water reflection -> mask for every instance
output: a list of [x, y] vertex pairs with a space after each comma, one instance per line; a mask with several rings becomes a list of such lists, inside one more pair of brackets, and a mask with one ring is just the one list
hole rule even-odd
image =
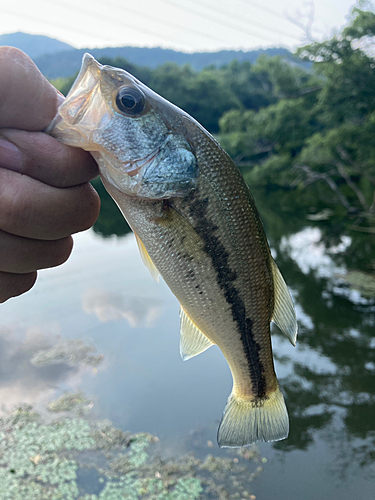
[[[348, 230], [351, 220], [340, 219], [317, 221], [314, 226], [306, 217], [308, 210], [300, 212], [299, 230], [297, 230], [293, 198], [287, 205], [287, 199], [282, 194], [285, 217], [276, 216], [278, 223], [275, 231], [275, 218], [268, 209], [265, 221], [266, 229], [277, 255], [277, 260], [293, 291], [297, 306], [297, 310], [300, 327], [297, 354], [282, 357], [280, 361], [288, 365], [290, 371], [281, 381], [285, 392], [291, 419], [291, 430], [289, 438], [274, 445], [276, 449], [288, 452], [298, 449], [305, 450], [321, 439], [328, 441], [336, 452], [341, 472], [346, 466], [374, 464], [375, 456], [375, 386], [374, 382], [375, 352], [375, 300], [373, 295], [363, 296], [359, 290], [353, 290], [345, 279], [348, 269], [365, 268], [367, 276], [374, 261], [375, 251], [374, 236], [367, 235], [364, 242], [363, 234]], [[275, 197], [267, 196], [268, 207], [276, 202]], [[257, 198], [264, 207], [265, 201], [261, 193]], [[361, 260], [356, 253], [362, 241]], [[288, 219], [288, 208], [293, 213]]]
[[52, 397], [61, 386], [78, 388], [82, 382], [83, 374], [91, 373], [93, 377], [103, 360], [103, 356], [97, 354], [94, 347], [87, 345], [83, 342], [65, 339], [56, 333], [60, 330], [55, 326], [50, 329], [33, 328], [25, 329], [15, 327], [1, 327], [0, 332], [0, 397], [2, 414], [7, 411], [22, 404], [39, 405]]
[[[321, 439], [337, 447], [337, 458], [340, 454], [340, 446], [346, 449], [347, 464], [353, 461], [362, 465], [369, 465], [375, 459], [375, 339], [375, 300], [373, 294], [362, 295], [358, 289], [353, 289], [345, 278], [349, 270], [359, 270], [368, 277], [375, 266], [375, 236], [352, 230], [353, 220], [342, 213], [341, 207], [336, 210], [317, 205], [313, 193], [309, 197], [297, 192], [281, 191], [273, 192], [268, 189], [254, 193], [276, 259], [293, 293], [299, 322], [298, 348], [290, 354], [276, 328], [275, 355], [281, 373], [280, 380], [285, 393], [291, 420], [291, 431], [288, 439], [274, 444], [274, 448], [280, 451], [306, 450]], [[128, 298], [105, 292], [90, 291], [84, 299], [85, 312], [94, 312], [102, 322], [124, 318], [133, 326], [157, 313], [158, 305], [151, 304], [149, 313]], [[98, 223], [98, 227], [111, 227], [107, 220], [120, 221], [121, 216], [112, 202]]]
[[317, 227], [313, 227], [307, 226], [300, 231], [287, 237], [283, 236], [280, 241], [280, 251], [284, 254], [288, 254], [292, 260], [296, 262], [303, 273], [307, 274], [313, 269], [317, 277], [333, 277], [335, 273], [345, 273], [346, 269], [342, 266], [336, 266], [332, 256], [343, 252], [351, 245], [351, 238], [347, 236], [343, 235], [339, 244], [327, 247], [324, 243], [322, 231]]
[[99, 320], [104, 323], [123, 319], [127, 320], [131, 327], [135, 327], [141, 325], [151, 327], [159, 317], [162, 311], [163, 302], [154, 298], [138, 297], [94, 289], [90, 289], [85, 292], [82, 299], [82, 306], [85, 313], [89, 314], [94, 313]]
[[[218, 421], [231, 385], [227, 364], [216, 346], [184, 364], [179, 357], [178, 304], [163, 282], [156, 285], [141, 261], [133, 236], [102, 238], [97, 234], [124, 234], [124, 221], [116, 206], [111, 202], [109, 211], [100, 216], [95, 233], [78, 234], [72, 258], [63, 267], [41, 273], [38, 285], [29, 294], [2, 305], [0, 332], [0, 396], [4, 410], [22, 402], [41, 403], [57, 392], [82, 390], [95, 398], [95, 410], [123, 430], [151, 432], [169, 443], [175, 454], [192, 450], [203, 457], [210, 442], [210, 453], [220, 458], [224, 452], [216, 448], [215, 437]], [[280, 500], [340, 499], [347, 500], [355, 494], [366, 499], [373, 487], [367, 487], [366, 477], [375, 471], [375, 300], [370, 288], [366, 295], [347, 279], [348, 273], [359, 272], [370, 279], [373, 273], [375, 250], [374, 236], [351, 231], [352, 221], [333, 211], [317, 217], [324, 209], [289, 192], [254, 192], [272, 249], [294, 297], [299, 325], [298, 347], [292, 348], [277, 329], [273, 327], [273, 341], [277, 372], [286, 397], [291, 423], [289, 439], [277, 443], [260, 445], [263, 454], [268, 458], [267, 467], [254, 483], [256, 498], [276, 498]], [[343, 484], [341, 474], [350, 479]], [[100, 362], [100, 353], [106, 358]]]

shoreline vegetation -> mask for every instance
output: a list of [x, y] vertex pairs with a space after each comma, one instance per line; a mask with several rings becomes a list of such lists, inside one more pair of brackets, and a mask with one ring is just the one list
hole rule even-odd
[[[375, 12], [354, 7], [348, 24], [341, 33], [326, 41], [311, 43], [299, 49], [296, 54], [311, 67], [306, 69], [280, 57], [260, 56], [255, 63], [233, 61], [222, 67], [209, 66], [200, 71], [173, 63], [167, 63], [154, 69], [137, 66], [119, 57], [114, 59], [102, 58], [99, 62], [124, 68], [157, 92], [189, 113], [214, 135], [240, 168], [252, 191], [260, 191], [264, 197], [277, 199], [276, 213], [281, 207], [288, 212], [297, 211], [300, 215], [300, 225], [309, 223], [320, 227], [326, 247], [339, 242], [343, 235], [351, 237], [351, 244], [345, 251], [348, 269], [375, 276], [375, 92], [373, 84], [375, 80], [375, 62], [372, 49], [375, 32]], [[104, 200], [102, 213], [94, 229], [104, 235], [128, 233], [125, 222], [120, 223], [104, 190], [96, 179], [95, 184]], [[66, 95], [75, 78], [71, 77], [52, 82]]]

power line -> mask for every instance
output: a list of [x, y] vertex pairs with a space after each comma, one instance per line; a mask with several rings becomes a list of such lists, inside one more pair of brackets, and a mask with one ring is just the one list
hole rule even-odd
[[[204, 16], [207, 20], [215, 23], [219, 25], [224, 26], [233, 30], [237, 32], [241, 32], [245, 34], [254, 38], [256, 36], [265, 40], [269, 41], [274, 42], [274, 39], [267, 36], [263, 34], [256, 34], [243, 29], [236, 24], [233, 24], [229, 22], [225, 22], [221, 19], [211, 14], [209, 17], [208, 15], [186, 6], [185, 5], [177, 4], [172, 0], [158, 0], [161, 2], [166, 4], [171, 5], [177, 9], [192, 13], [199, 16], [201, 18]], [[276, 33], [278, 33], [293, 39], [296, 39], [296, 37], [290, 34], [282, 33], [277, 30], [267, 27], [265, 28], [261, 28]], [[200, 1], [199, 5], [207, 9], [211, 10], [211, 7], [205, 5]], [[227, 12], [220, 9], [226, 17], [230, 17]], [[253, 21], [245, 21], [251, 23], [249, 24], [254, 24]], [[238, 20], [240, 19], [232, 16], [233, 19]], [[215, 5], [215, 9], [219, 11], [219, 10]], [[189, 2], [196, 3], [191, 0]], [[243, 22], [243, 19], [240, 20]]]
[[[243, 16], [239, 17], [232, 14], [230, 17], [235, 20], [245, 23], [248, 23], [265, 30], [270, 32], [275, 33], [291, 38], [295, 38], [296, 37], [288, 33], [277, 29], [271, 28], [267, 25], [262, 24], [249, 19]], [[211, 10], [211, 7], [202, 1], [198, 2], [194, 0], [190, 0], [190, 3], [194, 3], [199, 5], [206, 9]], [[228, 12], [215, 6], [215, 11], [219, 12], [228, 17]]]
[[[119, 26], [123, 28], [125, 27], [123, 22], [119, 22], [115, 20], [112, 16], [107, 16], [101, 13], [96, 14], [85, 9], [79, 7], [75, 4], [74, 9], [75, 11], [82, 12], [86, 17], [88, 16], [96, 19], [97, 21], [99, 15], [101, 20]], [[125, 26], [131, 31], [135, 31], [135, 32], [144, 34], [145, 33], [155, 36], [166, 42], [166, 40], [160, 33], [150, 30], [142, 28], [142, 30], [136, 28]], [[70, 10], [74, 7], [70, 4], [62, 1], [54, 0], [54, 5], [60, 5], [63, 7], [68, 7]], [[41, 0], [47, 3], [50, 3], [49, 0]], [[75, 33], [79, 33], [76, 30]], [[78, 31], [81, 32], [81, 29]]]
[[33, 15], [18, 12], [16, 13], [8, 9], [2, 7], [1, 9], [2, 13], [9, 15], [18, 19], [21, 18], [29, 19], [35, 21], [39, 23], [46, 24], [63, 29], [63, 30], [71, 32], [75, 34], [80, 33], [87, 35], [94, 38], [98, 38], [102, 40], [107, 42], [112, 40], [111, 38], [100, 36], [98, 37], [97, 33], [88, 32], [88, 31], [81, 29], [78, 31], [71, 28], [65, 24], [60, 24], [53, 21], [47, 20], [43, 20], [38, 16], [31, 16]]
[[[187, 32], [209, 39], [216, 41], [222, 42], [222, 39], [209, 34], [205, 33], [189, 28], [183, 25], [170, 22], [163, 19], [157, 18], [148, 14], [144, 12], [141, 13], [131, 9], [127, 6], [126, 8], [127, 12], [129, 12], [144, 19], [149, 19], [155, 22], [163, 24], [169, 27], [174, 27]], [[119, 7], [118, 4], [108, 1], [106, 1], [106, 5], [110, 5], [114, 7]], [[91, 0], [96, 3], [99, 4], [99, 1]]]
[[[147, 18], [155, 22], [161, 23], [168, 26], [168, 27], [173, 26], [179, 29], [183, 29], [194, 34], [217, 41], [223, 41], [219, 38], [206, 34], [184, 27], [184, 26], [172, 23], [156, 18], [145, 13], [140, 13], [131, 9], [127, 8], [127, 11], [142, 18]], [[92, 11], [88, 11], [77, 6], [74, 6], [74, 10], [96, 19], [100, 16], [100, 19], [112, 24], [124, 27], [124, 23], [115, 20], [112, 16], [108, 16], [102, 13], [93, 13]], [[160, 39], [165, 43], [171, 43], [171, 40], [160, 34], [160, 32], [154, 31], [146, 28], [138, 29], [127, 25], [126, 27], [132, 31], [143, 34], [147, 33]], [[54, 4], [60, 5], [64, 7], [72, 8], [72, 5], [66, 2], [54, 0]], [[111, 5], [114, 7], [119, 7], [115, 3], [106, 1], [106, 5]], [[103, 5], [97, 1], [91, 0], [99, 5]], [[48, 3], [48, 0], [41, 0]]]
[[[212, 16], [208, 16], [202, 13], [190, 8], [176, 3], [170, 0], [159, 0], [159, 2], [164, 3], [170, 5], [179, 10], [183, 10], [183, 11], [191, 13], [198, 16], [200, 19], [204, 16], [207, 20], [211, 22], [228, 28], [238, 32], [239, 31], [255, 39], [257, 35], [248, 32], [243, 30], [236, 25], [222, 21], [221, 19], [216, 18]], [[273, 41], [269, 37], [262, 35], [260, 36], [264, 39], [268, 41]]]
[[247, 6], [252, 6], [267, 13], [268, 14], [280, 20], [281, 14], [281, 13], [276, 12], [269, 9], [268, 8], [248, 0], [238, 0], [243, 3]]
[[[113, 43], [113, 38], [107, 36], [97, 32], [93, 33], [80, 27], [79, 30], [73, 28], [66, 24], [61, 24], [57, 22], [44, 20], [37, 16], [20, 12], [15, 13], [9, 9], [3, 8], [0, 11], [13, 17], [29, 19], [43, 24], [47, 24], [75, 34], [82, 34], [90, 36], [91, 38], [107, 42]], [[233, 30], [241, 32], [252, 38], [275, 41], [263, 34], [257, 34], [241, 28], [236, 24], [225, 22], [216, 16], [210, 16], [191, 8], [178, 4], [171, 0], [158, 0], [161, 2], [170, 5], [179, 10], [183, 10], [192, 13], [201, 19], [221, 25]], [[223, 42], [223, 39], [191, 28], [155, 17], [143, 12], [141, 13], [127, 7], [127, 11], [136, 16], [172, 27], [189, 32], [207, 39]], [[98, 19], [98, 15], [104, 21], [124, 28], [124, 23], [118, 21], [112, 16], [108, 16], [101, 13], [94, 13], [90, 10], [84, 9], [60, 0], [54, 0], [54, 4], [81, 12], [86, 16]], [[141, 30], [126, 24], [126, 29], [139, 33], [152, 35], [160, 39], [165, 43], [171, 43], [171, 40], [162, 35], [158, 32], [142, 27]], [[244, 18], [241, 19], [232, 15], [231, 17], [242, 22], [248, 22], [261, 28], [262, 26]], [[120, 6], [112, 2], [107, 1], [105, 5], [111, 5], [119, 9]], [[206, 9], [211, 9], [208, 5], [201, 2], [198, 5]], [[271, 31], [282, 34], [291, 38], [295, 37], [276, 30]], [[227, 12], [222, 9], [214, 8], [229, 17]], [[268, 9], [255, 5], [257, 7], [267, 11], [272, 14]], [[253, 4], [244, 0], [240, 0], [246, 4]], [[263, 28], [267, 30], [271, 30], [268, 26]], [[97, 0], [92, 0], [92, 2], [99, 3]], [[42, 0], [49, 4], [49, 0]], [[189, 1], [193, 3], [199, 3], [192, 0]]]

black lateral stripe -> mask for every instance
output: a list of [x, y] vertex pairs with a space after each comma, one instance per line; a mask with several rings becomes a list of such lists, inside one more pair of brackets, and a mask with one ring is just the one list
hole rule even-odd
[[204, 250], [211, 258], [213, 266], [217, 274], [218, 283], [223, 292], [227, 302], [231, 307], [232, 316], [234, 321], [238, 326], [248, 365], [253, 391], [259, 399], [266, 397], [266, 383], [264, 366], [260, 358], [260, 346], [255, 339], [252, 330], [252, 320], [246, 316], [246, 309], [243, 301], [234, 283], [237, 277], [237, 273], [229, 267], [229, 255], [224, 246], [215, 234], [219, 228], [207, 217], [209, 198], [198, 198], [199, 194], [197, 189], [192, 196], [193, 200], [190, 204], [190, 215], [195, 219], [195, 228], [197, 232], [203, 240], [205, 244]]

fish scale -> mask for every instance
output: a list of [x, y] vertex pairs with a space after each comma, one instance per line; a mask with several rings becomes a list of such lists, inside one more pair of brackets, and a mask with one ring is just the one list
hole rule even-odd
[[[233, 378], [233, 388], [226, 405], [218, 433], [219, 446], [246, 446], [258, 440], [270, 441], [282, 439], [288, 435], [289, 425], [284, 399], [275, 374], [270, 334], [270, 322], [274, 321], [294, 345], [297, 326], [293, 303], [281, 274], [272, 258], [262, 223], [251, 194], [238, 169], [230, 158], [210, 134], [190, 116], [152, 91], [125, 71], [101, 65], [91, 56], [85, 55], [80, 73], [50, 128], [52, 135], [65, 143], [91, 151], [99, 166], [104, 185], [119, 207], [136, 235], [142, 258], [154, 277], [161, 275], [181, 304], [181, 336], [180, 349], [183, 359], [189, 359], [216, 343], [228, 362]], [[119, 98], [126, 95], [124, 102]]]

